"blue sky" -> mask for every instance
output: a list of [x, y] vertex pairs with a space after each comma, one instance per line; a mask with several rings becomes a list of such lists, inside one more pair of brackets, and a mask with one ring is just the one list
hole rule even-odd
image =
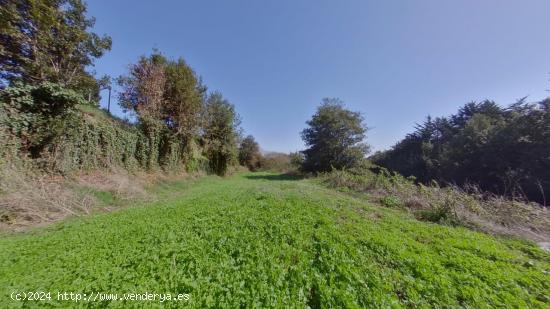
[[[428, 115], [441, 116], [455, 112], [459, 106], [473, 100], [493, 99], [504, 106], [523, 96], [534, 102], [550, 95], [545, 89], [550, 89], [550, 0], [465, 0], [455, 1], [423, 0], [381, 1], [258, 0], [122, 1], [88, 1], [88, 13], [96, 18], [95, 32], [113, 37], [113, 49], [96, 62], [95, 70], [98, 75], [107, 74], [117, 76], [124, 73], [128, 65], [156, 47], [169, 57], [183, 57], [203, 79], [211, 90], [219, 90], [235, 105], [243, 120], [242, 125], [246, 133], [254, 135], [263, 149], [273, 151], [296, 151], [304, 148], [299, 134], [323, 97], [339, 97], [350, 109], [361, 111], [370, 129], [367, 142], [376, 150], [388, 149]], [[121, 115], [120, 110], [115, 107], [115, 113]]]

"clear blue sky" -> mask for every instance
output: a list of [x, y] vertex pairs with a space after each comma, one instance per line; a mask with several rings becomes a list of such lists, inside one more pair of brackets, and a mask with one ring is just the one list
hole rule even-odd
[[376, 150], [385, 149], [393, 145], [429, 114], [433, 116], [448, 115], [465, 103], [474, 100], [493, 99], [504, 106], [527, 94], [532, 102], [550, 95], [545, 89], [550, 89], [550, 0], [462, 0], [458, 1], [424, 0], [382, 1], [257, 0], [123, 1], [88, 1], [90, 15], [96, 17], [96, 32], [109, 34], [113, 39], [113, 50], [96, 62], [96, 73], [117, 76], [125, 72], [127, 66], [156, 47], [170, 57], [184, 57], [212, 90], [219, 90], [235, 105], [243, 120], [242, 125], [246, 133], [254, 135], [264, 150], [292, 152], [304, 148], [299, 134], [323, 97], [337, 97], [345, 101], [349, 108], [363, 112], [369, 128], [368, 141]]

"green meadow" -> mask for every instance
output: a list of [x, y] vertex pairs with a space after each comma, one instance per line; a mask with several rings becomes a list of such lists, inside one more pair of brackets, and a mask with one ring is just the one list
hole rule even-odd
[[[252, 307], [304, 308], [407, 307], [411, 308], [452, 307], [487, 308], [500, 307], [523, 308], [548, 308], [550, 301], [550, 255], [529, 242], [494, 237], [458, 227], [452, 227], [417, 221], [405, 212], [372, 204], [359, 196], [326, 188], [315, 180], [301, 180], [286, 175], [267, 173], [244, 173], [225, 178], [212, 176], [175, 182], [167, 182], [150, 189], [161, 198], [158, 202], [134, 205], [112, 212], [71, 219], [49, 226], [20, 233], [3, 234], [0, 238], [0, 307], [145, 307], [227, 308]], [[188, 294], [189, 300], [60, 300], [57, 295], [64, 292], [86, 294], [163, 293]], [[12, 300], [13, 292], [38, 292], [51, 292], [51, 300]]]

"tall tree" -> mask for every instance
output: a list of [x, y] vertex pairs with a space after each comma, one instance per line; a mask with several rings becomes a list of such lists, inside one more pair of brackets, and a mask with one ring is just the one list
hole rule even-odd
[[210, 167], [212, 171], [221, 176], [226, 174], [230, 165], [236, 161], [237, 153], [237, 138], [238, 127], [240, 123], [239, 118], [233, 105], [218, 92], [215, 92], [208, 97], [206, 103], [204, 117], [203, 137], [205, 145], [205, 150], [210, 163]]
[[156, 53], [148, 57], [141, 57], [139, 61], [135, 64], [130, 65], [128, 74], [118, 78], [118, 83], [122, 89], [119, 95], [119, 103], [125, 112], [130, 111], [136, 113], [141, 120], [148, 119], [154, 119], [159, 120], [162, 118], [164, 99], [164, 95], [166, 80], [165, 67], [166, 59], [161, 55]]
[[101, 37], [89, 30], [95, 23], [95, 19], [86, 17], [86, 5], [80, 0], [0, 0], [0, 78], [4, 81], [13, 82], [19, 80], [32, 84], [37, 84], [44, 81], [54, 82], [78, 91], [86, 95], [98, 95], [99, 88], [93, 76], [85, 69], [93, 64], [94, 59], [101, 57], [103, 53], [111, 48], [111, 38], [107, 36]]
[[143, 56], [137, 63], [130, 66], [128, 74], [117, 78], [122, 90], [119, 94], [119, 102], [125, 111], [131, 111], [136, 113], [140, 121], [140, 126], [148, 138], [150, 144], [158, 144], [159, 152], [159, 158], [153, 157], [149, 159], [149, 166], [153, 168], [158, 160], [161, 166], [169, 165], [178, 160], [185, 160], [192, 151], [192, 143], [199, 134], [200, 123], [206, 89], [190, 67], [181, 59], [176, 61], [168, 59], [156, 50], [148, 57]]
[[360, 113], [347, 110], [339, 99], [333, 99], [325, 98], [315, 114], [307, 123], [309, 127], [303, 130], [301, 134], [304, 141], [308, 148], [303, 151], [304, 156], [303, 169], [307, 171], [317, 172], [328, 171], [333, 168], [339, 169], [351, 167], [355, 166], [363, 160], [369, 149], [367, 145], [363, 142], [367, 129], [363, 122], [363, 117]]
[[200, 124], [200, 114], [202, 110], [206, 88], [202, 83], [195, 73], [182, 58], [175, 61], [166, 61], [165, 68], [166, 81], [164, 91], [163, 116], [164, 120], [174, 133], [180, 136], [190, 136], [195, 134]]
[[127, 75], [119, 77], [118, 82], [122, 89], [119, 95], [119, 101], [124, 110], [136, 112], [140, 118], [150, 118], [162, 121], [169, 130], [176, 136], [183, 138], [188, 138], [196, 134], [200, 125], [200, 119], [206, 88], [190, 67], [181, 58], [176, 61], [168, 59], [156, 50], [151, 56], [141, 58], [137, 63], [130, 66]]

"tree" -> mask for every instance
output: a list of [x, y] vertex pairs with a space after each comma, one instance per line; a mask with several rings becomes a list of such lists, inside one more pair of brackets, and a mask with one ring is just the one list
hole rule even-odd
[[154, 54], [149, 57], [141, 57], [137, 64], [130, 65], [128, 74], [118, 78], [118, 83], [122, 89], [119, 95], [119, 103], [125, 112], [130, 111], [135, 112], [142, 121], [146, 119], [153, 119], [160, 120], [162, 117], [164, 94], [166, 79], [164, 67], [165, 59], [159, 54]]
[[85, 69], [93, 64], [94, 59], [101, 57], [105, 51], [110, 50], [112, 42], [110, 37], [106, 36], [101, 37], [88, 30], [95, 24], [95, 19], [85, 17], [86, 5], [80, 0], [0, 0], [0, 78], [11, 83], [15, 81], [22, 81], [29, 84], [38, 84], [45, 81], [56, 83], [77, 91], [86, 96], [98, 96], [99, 88], [93, 76]]
[[127, 75], [119, 77], [118, 82], [122, 89], [119, 95], [119, 101], [124, 110], [136, 112], [141, 119], [146, 118], [162, 121], [173, 135], [184, 139], [188, 139], [197, 134], [200, 123], [200, 119], [206, 88], [197, 77], [192, 69], [181, 58], [176, 61], [170, 60], [157, 51], [148, 57], [141, 57], [138, 63], [131, 65]]
[[211, 170], [218, 175], [223, 176], [227, 173], [229, 166], [236, 161], [237, 153], [237, 138], [238, 127], [240, 123], [238, 116], [233, 105], [218, 92], [215, 92], [207, 98], [204, 115], [203, 136], [205, 147], [205, 151], [208, 158]]
[[338, 99], [331, 99], [325, 98], [315, 114], [307, 123], [309, 127], [303, 130], [301, 134], [304, 141], [308, 148], [303, 151], [304, 157], [303, 169], [306, 171], [315, 172], [329, 171], [333, 168], [339, 169], [353, 167], [363, 160], [368, 151], [368, 146], [363, 142], [367, 129], [363, 123], [363, 116], [358, 112], [353, 112], [344, 108], [343, 102]]
[[117, 78], [122, 90], [119, 94], [119, 103], [124, 111], [130, 111], [136, 113], [140, 121], [140, 127], [148, 138], [149, 145], [156, 145], [159, 150], [159, 157], [150, 156], [148, 164], [151, 169], [159, 162], [161, 166], [169, 166], [179, 160], [185, 160], [193, 150], [192, 144], [199, 134], [201, 116], [206, 88], [188, 65], [181, 58], [176, 61], [168, 59], [156, 50], [149, 57], [142, 56], [136, 64], [130, 65], [128, 74]]
[[261, 156], [259, 146], [252, 135], [248, 135], [247, 137], [242, 140], [239, 149], [239, 162], [242, 166], [246, 166], [249, 170], [254, 171], [259, 168]]
[[206, 88], [202, 83], [195, 73], [187, 64], [182, 57], [176, 61], [165, 61], [165, 72], [166, 80], [164, 90], [164, 102], [162, 110], [162, 115], [169, 128], [177, 135], [182, 136], [191, 136], [195, 134], [200, 124], [200, 115], [203, 105]]

